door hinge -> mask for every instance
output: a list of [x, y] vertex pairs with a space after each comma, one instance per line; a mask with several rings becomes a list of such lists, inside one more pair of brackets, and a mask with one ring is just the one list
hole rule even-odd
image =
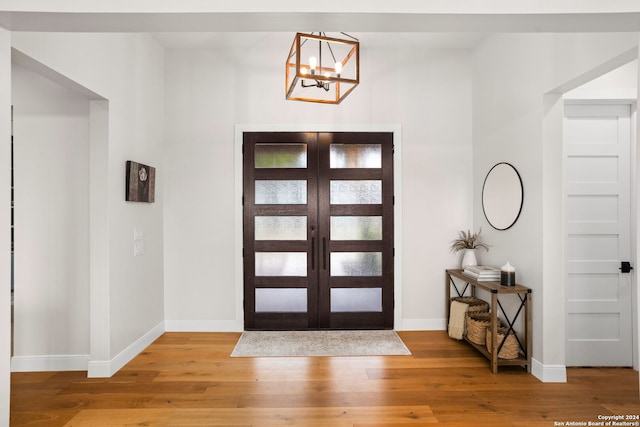
[[393, 257], [395, 257], [395, 246], [392, 250]]
[[245, 250], [246, 249], [242, 248], [242, 256], [244, 259], [245, 255]]
[[245, 198], [243, 194], [242, 199], [242, 206], [244, 206], [245, 202]]

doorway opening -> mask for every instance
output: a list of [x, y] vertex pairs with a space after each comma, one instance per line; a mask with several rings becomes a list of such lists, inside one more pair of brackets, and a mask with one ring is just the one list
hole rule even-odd
[[628, 266], [635, 266], [635, 207], [637, 203], [633, 181], [635, 167], [636, 135], [637, 59], [564, 94], [563, 145], [564, 149], [565, 251], [566, 366], [611, 366], [630, 367], [635, 365], [637, 344], [635, 338], [637, 292], [635, 274]]
[[95, 250], [94, 229], [108, 230], [98, 219], [107, 213], [106, 205], [99, 206], [90, 200], [108, 198], [105, 188], [93, 192], [94, 183], [106, 180], [106, 168], [93, 166], [107, 162], [106, 150], [94, 150], [95, 146], [107, 147], [108, 128], [100, 125], [108, 119], [108, 110], [100, 108], [108, 101], [19, 51], [12, 49], [13, 165], [14, 185], [19, 188], [13, 193], [14, 211], [12, 217], [15, 228], [14, 240], [14, 321], [11, 334], [12, 348], [11, 371], [32, 371], [87, 370], [96, 336], [109, 341], [108, 333], [95, 334], [89, 329], [105, 323], [89, 319], [96, 311], [92, 305], [94, 301], [104, 304], [105, 299], [95, 291], [93, 276], [108, 277], [104, 270], [94, 269], [94, 258], [108, 263], [107, 252]]

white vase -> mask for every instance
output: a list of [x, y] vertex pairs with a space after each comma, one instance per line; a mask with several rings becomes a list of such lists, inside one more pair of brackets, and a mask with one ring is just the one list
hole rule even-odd
[[462, 268], [464, 269], [465, 267], [478, 265], [476, 257], [475, 250], [473, 249], [465, 249], [464, 252], [461, 264]]

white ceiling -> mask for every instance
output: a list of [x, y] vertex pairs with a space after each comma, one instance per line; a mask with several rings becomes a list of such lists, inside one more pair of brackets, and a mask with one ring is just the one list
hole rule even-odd
[[[152, 33], [153, 37], [164, 47], [172, 49], [197, 49], [230, 47], [239, 48], [249, 48], [264, 47], [276, 45], [290, 45], [296, 32], [286, 32], [271, 33], [259, 32], [253, 33], [245, 32], [241, 33], [219, 32], [181, 33], [175, 32]], [[473, 49], [480, 41], [484, 35], [480, 34], [460, 33], [348, 33], [360, 41], [363, 48], [396, 48], [400, 46], [420, 48]], [[337, 33], [327, 33], [328, 36], [341, 36]]]
[[210, 48], [233, 45], [253, 45], [285, 33], [289, 39], [296, 32], [324, 31], [329, 32], [345, 31], [358, 37], [364, 46], [387, 47], [406, 45], [418, 47], [471, 49], [476, 45], [484, 34], [502, 32], [607, 32], [640, 31], [640, 1], [636, 0], [492, 0], [395, 0], [391, 2], [384, 0], [325, 0], [321, 2], [303, 3], [293, 0], [241, 0], [227, 1], [193, 0], [169, 1], [149, 0], [87, 0], [70, 2], [66, 0], [2, 0], [0, 7], [0, 26], [13, 31], [94, 32], [150, 32], [163, 45], [170, 48]]
[[12, 31], [150, 32], [253, 32], [308, 31], [385, 32], [485, 33], [490, 32], [611, 32], [640, 30], [640, 2], [636, 0], [507, 0], [380, 0], [324, 0], [320, 2], [301, 2], [293, 0], [236, 0], [232, 1], [190, 0], [173, 1], [147, 0], [84, 0], [71, 2], [67, 0], [2, 0], [0, 7], [0, 25]]

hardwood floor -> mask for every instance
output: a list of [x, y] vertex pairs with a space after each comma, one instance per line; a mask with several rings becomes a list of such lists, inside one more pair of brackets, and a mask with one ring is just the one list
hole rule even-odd
[[399, 332], [413, 356], [309, 358], [229, 358], [239, 335], [235, 333], [166, 333], [113, 377], [106, 379], [86, 379], [86, 372], [12, 373], [11, 406], [11, 426], [81, 427], [134, 426], [322, 426], [330, 427], [416, 426], [436, 424], [440, 426], [552, 426], [570, 422], [597, 422], [602, 415], [640, 416], [638, 372], [630, 369], [568, 369], [568, 384], [542, 383], [519, 367], [501, 367], [498, 374], [491, 374], [488, 361], [465, 343], [452, 340], [442, 331]]

